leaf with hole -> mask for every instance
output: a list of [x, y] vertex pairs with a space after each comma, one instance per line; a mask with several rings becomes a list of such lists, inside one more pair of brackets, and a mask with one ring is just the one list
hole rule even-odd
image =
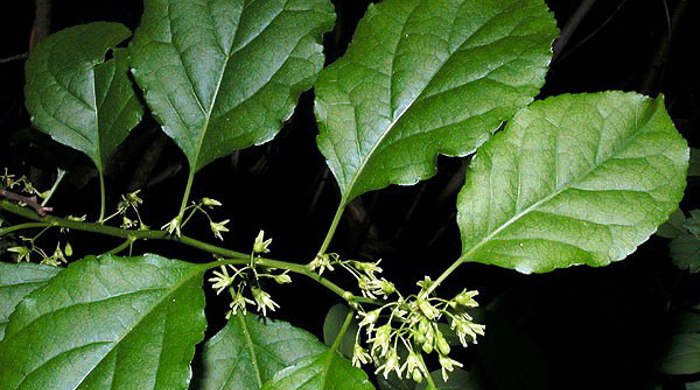
[[22, 299], [33, 291], [45, 285], [48, 281], [59, 273], [63, 269], [30, 263], [23, 263], [13, 264], [0, 262], [0, 340], [3, 339], [9, 318], [16, 306]]
[[[115, 47], [132, 34], [126, 27], [117, 23], [97, 22], [68, 28], [51, 35], [35, 47], [26, 65], [26, 104], [34, 126], [60, 143], [85, 153], [96, 165], [98, 172], [101, 176], [107, 160], [134, 127], [140, 122], [143, 110], [129, 78], [126, 50]], [[105, 61], [105, 56], [110, 50], [114, 58]]]
[[243, 315], [239, 313], [231, 318], [226, 326], [205, 344], [202, 353], [201, 371], [196, 376], [200, 379], [194, 388], [205, 390], [209, 389], [248, 390], [259, 389], [266, 382], [272, 379], [276, 373], [302, 359], [322, 353], [327, 349], [315, 336], [301, 329], [296, 328], [285, 322], [261, 318], [253, 314]]
[[595, 94], [564, 95], [537, 102], [518, 113], [505, 129], [480, 148], [472, 162], [458, 200], [458, 218], [463, 244], [462, 261], [473, 261], [515, 269], [523, 273], [540, 272], [581, 264], [601, 266], [623, 259], [640, 245], [676, 210], [683, 195], [688, 159], [688, 148], [666, 112], [662, 98], [652, 99], [631, 93], [607, 92]]
[[190, 379], [190, 363], [197, 343], [203, 339], [206, 323], [203, 311], [204, 295], [201, 287], [204, 268], [199, 265], [168, 259], [153, 254], [128, 258], [112, 256], [88, 257], [72, 264], [49, 281], [44, 288], [34, 291], [21, 302], [10, 318], [5, 337], [0, 344], [0, 381], [3, 389], [30, 388], [42, 389], [51, 388], [71, 389], [104, 388], [135, 389], [187, 389]]
[[146, 0], [143, 17], [129, 50], [134, 78], [143, 90], [147, 104], [163, 129], [184, 152], [193, 173], [215, 159], [229, 154], [236, 150], [263, 143], [272, 139], [292, 113], [300, 94], [311, 87], [324, 62], [321, 41], [322, 34], [333, 28], [335, 13], [329, 0], [208, 0], [204, 1]]
[[543, 84], [547, 66], [551, 58], [551, 44], [557, 35], [556, 23], [542, 0], [502, 0], [492, 1], [470, 0], [386, 0], [370, 7], [358, 27], [348, 51], [340, 60], [323, 70], [316, 85], [316, 115], [320, 130], [318, 145], [340, 187], [344, 204], [363, 193], [393, 184], [412, 185], [435, 174], [436, 155], [463, 156], [471, 153], [520, 108], [530, 103]]

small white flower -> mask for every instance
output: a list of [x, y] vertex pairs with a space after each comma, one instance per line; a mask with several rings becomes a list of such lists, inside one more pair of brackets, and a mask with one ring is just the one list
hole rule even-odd
[[258, 312], [262, 312], [263, 317], [267, 315], [266, 310], [269, 309], [274, 312], [280, 306], [272, 300], [270, 295], [259, 288], [255, 287], [250, 290], [251, 291], [255, 302], [258, 307]]
[[415, 382], [420, 383], [422, 380], [422, 378], [428, 375], [427, 369], [422, 361], [418, 355], [414, 351], [410, 351], [405, 363], [401, 368], [401, 370], [406, 372], [407, 377], [411, 377]]
[[381, 357], [386, 355], [390, 348], [391, 336], [393, 330], [390, 324], [388, 323], [379, 327], [378, 327], [374, 333], [374, 337], [368, 340], [368, 342], [372, 343], [371, 351], [373, 355]]
[[372, 278], [375, 278], [375, 273], [382, 273], [383, 269], [379, 266], [381, 259], [376, 262], [368, 262], [352, 261], [352, 265], [358, 270], [363, 272]]
[[455, 367], [463, 367], [463, 364], [448, 357], [444, 355], [439, 355], [439, 361], [441, 368], [442, 378], [444, 382], [447, 382], [449, 376], [448, 373], [453, 371]]
[[288, 274], [289, 271], [285, 271], [284, 273], [272, 276], [275, 281], [275, 282], [281, 285], [291, 283], [292, 281], [291, 277]]
[[375, 374], [381, 372], [385, 379], [388, 379], [389, 372], [395, 371], [399, 379], [402, 377], [402, 370], [400, 364], [400, 360], [398, 354], [393, 348], [389, 353], [386, 359], [383, 364], [376, 369]]
[[374, 328], [374, 326], [380, 315], [381, 309], [377, 309], [369, 312], [359, 312], [359, 315], [363, 317], [359, 324], [359, 328], [367, 327], [367, 333], [369, 334]]
[[324, 254], [322, 255], [317, 255], [314, 260], [307, 265], [312, 272], [318, 269], [319, 276], [322, 275], [325, 270], [334, 271], [334, 268], [331, 263], [329, 255]]
[[247, 305], [251, 305], [255, 303], [251, 299], [244, 297], [240, 288], [236, 293], [232, 295], [232, 301], [230, 304], [230, 311], [226, 314], [226, 319], [229, 319], [232, 315], [235, 316], [239, 310], [242, 311], [243, 315], [247, 315]]
[[478, 291], [467, 291], [466, 289], [460, 293], [456, 296], [450, 301], [450, 307], [456, 308], [458, 305], [467, 308], [473, 308], [478, 307], [478, 304], [473, 298], [478, 295]]
[[367, 351], [363, 347], [356, 343], [353, 349], [352, 361], [352, 365], [358, 368], [365, 364], [367, 364], [371, 361], [371, 357]]
[[9, 252], [16, 253], [17, 255], [17, 262], [25, 261], [29, 262], [30, 261], [30, 257], [31, 251], [26, 247], [21, 246], [17, 246], [15, 247], [11, 247], [6, 250]]
[[417, 305], [421, 312], [427, 319], [432, 320], [437, 319], [440, 315], [440, 311], [431, 304], [430, 304], [428, 300], [418, 298]]
[[174, 218], [169, 222], [161, 227], [161, 230], [165, 230], [169, 233], [168, 234], [177, 236], [179, 238], [181, 235], [181, 220], [179, 216]]
[[223, 241], [223, 237], [221, 233], [224, 232], [229, 232], [229, 230], [225, 225], [229, 223], [231, 221], [228, 219], [225, 220], [220, 222], [216, 222], [210, 221], [210, 228], [215, 237], [220, 240]]
[[221, 272], [217, 271], [213, 271], [214, 277], [208, 279], [208, 281], [213, 283], [212, 286], [213, 289], [216, 289], [216, 294], [219, 294], [233, 283], [234, 279], [233, 277], [229, 276], [228, 272], [226, 267], [221, 267]]
[[215, 199], [205, 197], [201, 199], [201, 204], [204, 206], [211, 208], [218, 207], [222, 206], [222, 203]]
[[268, 248], [272, 241], [272, 239], [270, 238], [266, 240], [264, 238], [264, 231], [262, 230], [261, 229], [256, 237], [253, 248], [253, 252], [256, 253], [269, 253], [270, 251]]

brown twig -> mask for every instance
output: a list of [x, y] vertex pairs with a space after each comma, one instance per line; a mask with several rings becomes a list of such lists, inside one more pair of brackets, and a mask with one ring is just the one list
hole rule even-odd
[[21, 53], [9, 57], [3, 58], [0, 59], [0, 64], [3, 64], [21, 60], [24, 60], [28, 58], [28, 53]]
[[49, 213], [53, 211], [53, 207], [49, 207], [43, 206], [39, 203], [36, 196], [27, 197], [4, 189], [0, 189], [0, 196], [13, 201], [25, 204], [35, 210], [38, 215], [44, 217]]
[[29, 45], [30, 50], [39, 42], [49, 35], [51, 24], [51, 0], [35, 0], [35, 17], [30, 36]]
[[678, 3], [671, 17], [666, 3], [664, 1], [664, 8], [666, 12], [667, 26], [667, 33], [665, 37], [661, 38], [658, 48], [650, 65], [645, 78], [642, 83], [641, 92], [645, 94], [650, 95], [657, 93], [660, 84], [664, 78], [666, 67], [668, 63], [671, 47], [671, 40], [677, 29], [680, 20], [684, 15], [686, 9], [689, 3], [687, 0], [681, 0]]
[[553, 45], [553, 61], [559, 56], [573, 34], [594, 5], [597, 0], [583, 0], [575, 12], [570, 18], [563, 29], [559, 38]]

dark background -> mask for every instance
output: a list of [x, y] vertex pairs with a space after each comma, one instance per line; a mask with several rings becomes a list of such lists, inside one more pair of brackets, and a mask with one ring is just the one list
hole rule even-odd
[[[602, 269], [580, 267], [531, 276], [471, 263], [454, 273], [440, 292], [447, 297], [465, 287], [481, 291], [481, 303], [489, 308], [489, 338], [463, 356], [492, 388], [611, 389], [684, 389], [682, 382], [699, 378], [672, 378], [657, 374], [655, 366], [664, 349], [675, 314], [699, 300], [698, 278], [676, 269], [668, 258], [667, 240], [653, 237], [626, 260]], [[692, 146], [697, 146], [700, 108], [700, 61], [697, 56], [700, 33], [700, 4], [692, 0], [548, 0], [561, 30], [572, 32], [566, 44], [560, 41], [541, 96], [615, 89], [664, 95], [673, 120]], [[214, 213], [215, 219], [232, 219], [224, 246], [247, 252], [259, 228], [274, 237], [272, 256], [305, 263], [311, 259], [323, 239], [340, 196], [314, 142], [317, 131], [312, 112], [313, 94], [305, 93], [294, 116], [273, 142], [222, 158], [201, 171], [196, 178], [193, 199], [206, 195], [222, 201], [226, 207]], [[347, 210], [330, 249], [345, 256], [371, 260], [382, 258], [387, 277], [407, 291], [425, 274], [435, 277], [460, 254], [459, 232], [455, 223], [455, 200], [468, 162], [463, 159], [440, 158], [438, 175], [413, 187], [394, 187], [364, 195]], [[7, 58], [27, 51], [35, 15], [33, 1], [4, 2], [0, 7], [0, 131], [0, 167], [9, 167], [12, 172], [29, 175], [38, 188], [50, 187], [58, 164], [72, 171], [52, 202], [60, 215], [89, 213], [94, 219], [98, 206], [97, 181], [88, 159], [58, 146], [31, 128], [23, 102], [23, 60]], [[114, 209], [120, 194], [141, 187], [145, 222], [158, 228], [176, 213], [186, 178], [186, 161], [174, 144], [158, 131], [153, 120], [148, 117], [130, 136], [108, 168], [109, 209]], [[292, 287], [273, 289], [274, 297], [283, 307], [275, 315], [320, 335], [324, 314], [338, 299], [331, 292], [298, 277]], [[78, 0], [54, 2], [50, 15], [51, 31], [96, 20], [120, 21], [134, 30], [141, 14], [141, 0]], [[342, 55], [368, 2], [364, 0], [337, 0], [338, 27], [325, 38], [329, 62]], [[174, 244], [138, 243], [135, 252], [152, 251], [192, 261], [208, 261], [207, 255]], [[107, 251], [120, 242], [75, 233], [72, 240], [77, 256]], [[227, 301], [211, 296], [209, 301], [210, 335], [222, 326]], [[685, 211], [698, 207], [698, 182], [691, 179], [683, 206]], [[188, 225], [187, 234], [213, 242], [204, 220]], [[592, 7], [582, 18], [572, 17], [584, 2]], [[519, 384], [506, 388], [508, 380]]]

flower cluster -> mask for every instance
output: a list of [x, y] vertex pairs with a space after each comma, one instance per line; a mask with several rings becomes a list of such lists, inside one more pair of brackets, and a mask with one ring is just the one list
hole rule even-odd
[[[255, 254], [269, 252], [268, 246], [272, 243], [272, 239], [265, 239], [264, 231], [260, 231], [255, 240], [249, 264], [239, 267], [230, 264], [221, 266], [219, 270], [213, 272], [213, 276], [207, 280], [212, 283], [212, 288], [219, 294], [227, 289], [231, 296], [230, 310], [226, 314], [227, 319], [239, 312], [246, 314], [249, 306], [256, 306], [257, 312], [267, 316], [267, 310], [274, 311], [280, 306], [271, 298], [269, 293], [263, 290], [261, 284], [262, 280], [266, 278], [271, 279], [278, 284], [286, 284], [292, 281], [287, 271], [279, 273], [273, 268], [257, 266]], [[249, 290], [249, 295], [253, 299], [246, 297], [246, 290]]]
[[[465, 290], [449, 300], [433, 296], [432, 292], [437, 285], [428, 277], [416, 284], [421, 288], [418, 294], [405, 297], [397, 290], [394, 284], [380, 275], [383, 271], [380, 266], [381, 260], [374, 262], [362, 262], [354, 260], [343, 260], [335, 253], [318, 255], [306, 266], [320, 275], [325, 271], [334, 271], [336, 267], [340, 267], [352, 275], [356, 280], [363, 297], [375, 300], [379, 298], [385, 300], [394, 299], [374, 310], [367, 311], [357, 302], [349, 301], [350, 305], [358, 312], [359, 326], [352, 358], [352, 364], [358, 367], [364, 364], [372, 363], [377, 367], [375, 373], [380, 374], [387, 378], [393, 372], [400, 378], [405, 377], [420, 382], [430, 374], [421, 355], [436, 353], [441, 368], [443, 380], [447, 381], [448, 375], [457, 367], [462, 367], [461, 363], [449, 357], [451, 348], [444, 333], [445, 327], [449, 326], [462, 346], [466, 347], [470, 343], [476, 344], [478, 336], [484, 336], [485, 326], [475, 323], [473, 317], [469, 315], [468, 310], [479, 306], [474, 298], [479, 292]], [[363, 347], [360, 339], [364, 331], [367, 347]]]
[[[4, 173], [0, 175], [0, 184], [11, 190], [17, 189], [19, 187], [25, 193], [36, 196], [42, 199], [44, 199], [49, 195], [50, 191], [42, 192], [38, 191], [30, 181], [24, 174], [18, 179], [14, 178], [17, 176], [9, 173], [7, 168], [5, 168]], [[60, 169], [58, 174], [62, 176]]]
[[141, 204], [143, 204], [143, 200], [140, 196], [140, 189], [133, 192], [121, 195], [121, 199], [117, 206], [117, 210], [112, 214], [103, 219], [101, 222], [104, 223], [118, 216], [122, 216], [121, 228], [126, 229], [148, 230], [149, 226], [143, 223], [141, 216], [138, 209]]
[[[203, 214], [208, 220], [211, 232], [213, 233], [214, 237], [223, 242], [223, 233], [229, 232], [229, 229], [226, 225], [231, 221], [228, 219], [218, 222], [214, 221], [209, 214], [209, 210], [222, 206], [221, 202], [215, 199], [204, 197], [197, 202], [193, 202], [183, 210], [183, 215], [178, 215], [161, 227], [161, 230], [166, 230], [168, 234], [180, 237], [183, 228], [197, 212]], [[187, 212], [187, 216], [182, 216]]]
[[[377, 366], [376, 373], [381, 374], [386, 378], [393, 372], [400, 378], [406, 377], [420, 383], [423, 378], [428, 376], [429, 372], [423, 360], [422, 354], [436, 353], [441, 367], [443, 380], [447, 380], [449, 373], [456, 367], [462, 367], [461, 363], [450, 358], [451, 347], [440, 325], [447, 321], [464, 348], [470, 343], [476, 343], [477, 336], [484, 336], [485, 327], [474, 322], [467, 310], [479, 306], [474, 299], [478, 292], [465, 290], [449, 300], [429, 295], [433, 282], [428, 277], [417, 284], [422, 288], [417, 295], [411, 295], [405, 298], [397, 292], [397, 299], [374, 310], [358, 312], [359, 328], [352, 360], [353, 364], [358, 367], [371, 361]], [[360, 344], [360, 335], [363, 331], [366, 335], [367, 349]]]
[[395, 285], [383, 277], [378, 276], [383, 270], [379, 265], [382, 261], [372, 262], [363, 262], [355, 260], [341, 260], [338, 255], [334, 253], [319, 255], [308, 265], [311, 271], [315, 271], [322, 275], [325, 270], [331, 271], [335, 270], [334, 266], [339, 266], [348, 272], [356, 279], [362, 295], [366, 298], [376, 299], [380, 297], [386, 300], [391, 295], [396, 291]]
[[51, 255], [47, 254], [44, 250], [33, 244], [39, 235], [37, 237], [31, 238], [20, 236], [20, 238], [24, 244], [7, 248], [7, 251], [15, 254], [17, 263], [23, 261], [30, 262], [33, 254], [39, 255], [41, 258], [40, 264], [48, 265], [56, 267], [62, 264], [68, 264], [68, 258], [72, 256], [73, 250], [70, 243], [66, 243], [62, 248], [60, 243], [57, 243], [55, 250]]

